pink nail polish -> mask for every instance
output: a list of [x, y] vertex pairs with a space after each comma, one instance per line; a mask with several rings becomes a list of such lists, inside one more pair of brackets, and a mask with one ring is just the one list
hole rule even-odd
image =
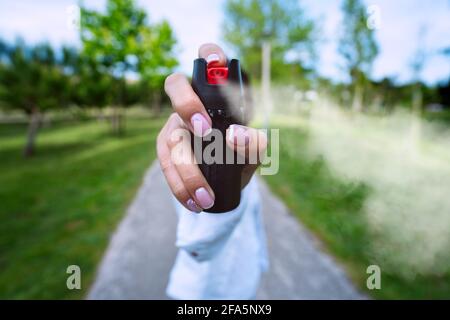
[[250, 138], [247, 128], [243, 126], [237, 125], [232, 125], [229, 127], [228, 136], [228, 140], [232, 143], [239, 146], [245, 146], [249, 144]]
[[214, 199], [204, 187], [201, 187], [195, 191], [195, 195], [198, 203], [203, 209], [207, 209], [212, 207], [214, 204]]
[[211, 53], [213, 54], [208, 55], [206, 59], [207, 63], [210, 64], [216, 62], [218, 62], [220, 59], [219, 55], [215, 53]]
[[198, 136], [204, 136], [208, 134], [211, 129], [211, 126], [203, 115], [199, 113], [195, 113], [191, 118], [191, 124], [194, 130], [194, 134]]
[[202, 211], [201, 208], [199, 208], [197, 204], [191, 199], [187, 200], [186, 204], [189, 209], [190, 210], [194, 212], [198, 213]]

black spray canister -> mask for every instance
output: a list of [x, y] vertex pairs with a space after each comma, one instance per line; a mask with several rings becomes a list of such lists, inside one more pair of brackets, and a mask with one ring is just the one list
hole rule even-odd
[[[220, 131], [220, 135], [214, 132], [202, 138], [192, 135], [192, 146], [199, 167], [215, 194], [215, 203], [212, 207], [203, 211], [213, 213], [223, 213], [234, 209], [240, 204], [241, 180], [244, 159], [226, 146], [226, 130], [232, 124], [243, 124], [245, 112], [244, 88], [239, 60], [235, 59], [230, 60], [227, 67], [209, 67], [205, 59], [200, 58], [195, 60], [192, 78], [192, 87], [202, 102], [212, 120], [212, 128]], [[213, 141], [215, 147], [209, 149], [212, 156], [206, 159], [203, 152]], [[205, 156], [210, 153], [205, 152]]]

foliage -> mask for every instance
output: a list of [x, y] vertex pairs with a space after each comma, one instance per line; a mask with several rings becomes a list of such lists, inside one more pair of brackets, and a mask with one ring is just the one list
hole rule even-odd
[[69, 77], [66, 67], [68, 67], [67, 53], [70, 49], [64, 49], [61, 54], [55, 53], [54, 49], [47, 43], [38, 44], [34, 46], [27, 46], [23, 41], [19, 40], [13, 45], [3, 42], [0, 46], [0, 81], [1, 85], [0, 96], [1, 105], [7, 108], [23, 110], [26, 114], [31, 114], [33, 110], [41, 112], [66, 106], [70, 102], [69, 81]]
[[112, 97], [110, 93], [114, 86], [114, 78], [108, 74], [103, 72], [102, 71], [99, 65], [88, 56], [75, 54], [73, 58], [74, 66], [75, 69], [74, 76], [71, 80], [72, 94], [72, 103], [81, 107], [89, 107], [102, 108], [111, 104]]
[[225, 5], [226, 17], [223, 27], [225, 40], [234, 48], [250, 74], [258, 79], [261, 75], [261, 48], [263, 41], [270, 41], [272, 48], [271, 66], [273, 79], [282, 79], [296, 65], [301, 66], [296, 72], [303, 75], [311, 65], [307, 65], [314, 59], [315, 29], [313, 21], [306, 18], [303, 10], [296, 0], [279, 1], [263, 0], [228, 0]]
[[440, 84], [438, 87], [438, 91], [440, 98], [440, 103], [448, 107], [450, 107], [450, 77], [449, 80], [445, 83]]
[[152, 87], [160, 89], [161, 81], [172, 69], [178, 63], [173, 56], [173, 48], [176, 43], [170, 26], [166, 21], [153, 25], [149, 24], [146, 12], [142, 9], [136, 6], [132, 0], [107, 0], [105, 13], [94, 11], [82, 6], [81, 11], [81, 26], [80, 35], [83, 45], [82, 55], [89, 57], [90, 62], [98, 63], [98, 66], [93, 66], [95, 71], [105, 72], [113, 78], [116, 90], [110, 90], [112, 103], [122, 107], [127, 101], [127, 89], [125, 81], [126, 76], [134, 74], [139, 76]]
[[369, 72], [372, 64], [378, 52], [378, 48], [374, 36], [374, 29], [367, 27], [368, 16], [365, 5], [359, 0], [344, 0], [342, 8], [344, 17], [342, 23], [343, 27], [338, 49], [345, 62], [345, 66], [351, 79], [353, 87], [353, 109], [357, 111], [362, 110], [363, 100], [363, 87], [367, 82]]
[[339, 52], [342, 56], [346, 64], [346, 67], [352, 80], [354, 80], [358, 77], [360, 73], [367, 74], [370, 70], [372, 64], [378, 52], [378, 48], [374, 36], [374, 30], [367, 27], [367, 21], [368, 17], [365, 5], [359, 0], [345, 0], [342, 7], [343, 13], [344, 15], [342, 23], [343, 29], [339, 44]]
[[71, 60], [69, 56], [70, 49], [64, 48], [59, 56], [49, 44], [44, 43], [33, 46], [27, 46], [20, 40], [14, 45], [10, 45], [4, 42], [0, 46], [0, 105], [5, 108], [16, 109], [20, 109], [29, 115], [29, 124], [26, 144], [23, 152], [25, 156], [30, 156], [34, 153], [35, 145], [35, 141], [41, 122], [41, 116], [43, 112], [54, 109], [61, 108], [68, 105], [70, 100], [70, 85], [69, 81], [71, 69], [69, 64]]
[[[164, 80], [172, 71], [178, 62], [174, 55], [173, 49], [176, 43], [172, 30], [167, 21], [164, 21], [159, 24], [155, 25], [151, 33], [145, 33], [145, 40], [141, 48], [140, 57], [137, 68], [141, 76], [142, 84], [147, 86], [151, 89], [148, 91], [159, 94], [162, 91]], [[154, 103], [159, 101], [153, 101]]]

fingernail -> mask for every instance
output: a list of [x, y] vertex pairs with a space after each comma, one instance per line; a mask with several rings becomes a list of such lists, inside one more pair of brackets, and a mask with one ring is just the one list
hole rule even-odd
[[239, 125], [231, 125], [229, 128], [228, 132], [228, 136], [227, 138], [229, 142], [239, 146], [244, 146], [248, 145], [250, 138], [247, 128]]
[[194, 134], [198, 136], [203, 136], [207, 135], [210, 131], [211, 130], [211, 126], [203, 115], [199, 113], [195, 113], [191, 118], [191, 124], [194, 130]]
[[214, 203], [214, 200], [207, 190], [203, 187], [201, 187], [195, 191], [195, 195], [198, 203], [202, 208], [207, 209], [212, 207]]
[[218, 62], [220, 59], [219, 55], [215, 53], [211, 53], [213, 54], [209, 54], [206, 59], [207, 63], [210, 64], [212, 62]]
[[190, 210], [197, 213], [201, 212], [203, 210], [191, 199], [189, 199], [186, 203], [186, 204], [189, 209]]

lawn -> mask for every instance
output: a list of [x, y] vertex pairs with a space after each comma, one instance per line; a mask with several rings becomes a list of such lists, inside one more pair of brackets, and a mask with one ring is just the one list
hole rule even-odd
[[[118, 138], [111, 135], [108, 124], [94, 120], [80, 123], [54, 123], [50, 126], [42, 128], [38, 137], [36, 155], [29, 159], [24, 159], [21, 154], [26, 128], [20, 125], [4, 125], [0, 126], [0, 277], [0, 298], [16, 299], [27, 298], [52, 299], [71, 299], [84, 297], [93, 279], [97, 265], [117, 224], [123, 216], [139, 185], [146, 169], [155, 157], [155, 138], [164, 120], [141, 118], [128, 118], [126, 135]], [[79, 265], [82, 273], [82, 290], [69, 291], [66, 287], [66, 269], [70, 265]]]
[[[450, 298], [450, 269], [444, 275], [418, 275], [413, 278], [406, 278], [396, 273], [383, 272], [383, 262], [373, 260], [371, 248], [373, 237], [368, 228], [367, 216], [363, 212], [364, 204], [372, 189], [364, 184], [338, 178], [329, 168], [324, 160], [320, 155], [312, 156], [308, 143], [310, 132], [304, 127], [295, 123], [291, 125], [273, 123], [273, 127], [280, 127], [280, 169], [278, 174], [265, 177], [272, 191], [282, 198], [293, 214], [320, 238], [325, 245], [326, 250], [332, 253], [341, 264], [345, 266], [352, 280], [359, 286], [360, 290], [375, 298], [389, 299]], [[369, 291], [366, 287], [366, 280], [368, 276], [365, 269], [372, 264], [379, 264], [382, 271], [382, 289]]]

